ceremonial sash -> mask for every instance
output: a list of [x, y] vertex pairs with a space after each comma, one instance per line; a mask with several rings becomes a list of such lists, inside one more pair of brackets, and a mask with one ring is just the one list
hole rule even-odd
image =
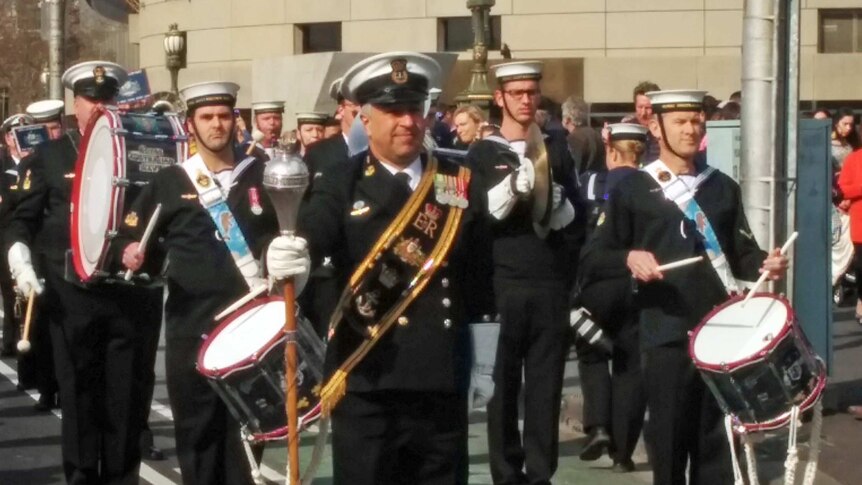
[[[446, 258], [457, 235], [463, 211], [467, 206], [467, 189], [470, 178], [470, 170], [459, 166], [455, 175], [438, 173], [438, 161], [431, 156], [419, 184], [399, 213], [383, 233], [352, 275], [348, 284], [330, 321], [330, 340], [341, 321], [346, 320], [364, 334], [365, 339], [320, 390], [323, 413], [327, 416], [346, 392], [348, 375], [382, 337], [396, 322], [407, 324], [402, 316], [409, 306], [421, 293]], [[450, 183], [440, 183], [441, 179], [450, 180]]]
[[739, 284], [733, 275], [729, 264], [706, 214], [694, 198], [697, 188], [715, 172], [715, 168], [709, 167], [696, 177], [694, 183], [690, 186], [674, 173], [660, 160], [656, 160], [641, 169], [651, 176], [661, 188], [666, 198], [672, 201], [677, 205], [687, 218], [694, 222], [697, 229], [703, 238], [706, 251], [712, 265], [728, 292], [739, 291]]
[[[182, 167], [188, 176], [198, 194], [198, 199], [213, 221], [220, 237], [227, 247], [238, 269], [251, 289], [254, 285], [252, 279], [259, 275], [259, 267], [235, 218], [229, 208], [226, 197], [217, 181], [211, 174], [200, 154], [191, 157], [182, 163]], [[253, 158], [249, 158], [234, 169], [233, 177], [237, 177]]]

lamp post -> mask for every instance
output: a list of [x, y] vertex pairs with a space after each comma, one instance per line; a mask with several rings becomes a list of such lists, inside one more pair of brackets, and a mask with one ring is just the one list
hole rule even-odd
[[164, 43], [164, 48], [166, 55], [166, 66], [171, 75], [171, 92], [178, 95], [178, 74], [180, 69], [186, 67], [186, 33], [178, 30], [176, 23], [169, 25], [169, 31], [165, 34]]
[[40, 84], [42, 85], [45, 96], [49, 96], [49, 86], [50, 72], [47, 65], [44, 65], [39, 77]]
[[487, 112], [493, 102], [493, 92], [488, 83], [488, 46], [490, 42], [490, 10], [495, 4], [495, 0], [467, 0], [466, 5], [472, 13], [472, 28], [474, 35], [473, 58], [474, 63], [471, 72], [471, 79], [467, 89], [461, 92], [456, 98], [458, 105], [474, 104]]

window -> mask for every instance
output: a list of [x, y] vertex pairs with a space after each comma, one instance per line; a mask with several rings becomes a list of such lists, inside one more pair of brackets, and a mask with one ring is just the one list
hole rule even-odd
[[[474, 36], [472, 29], [472, 17], [452, 17], [440, 19], [440, 45], [438, 50], [450, 52], [458, 52], [472, 49], [473, 46]], [[488, 47], [489, 50], [499, 50], [501, 47], [501, 16], [490, 16], [490, 41]]]
[[0, 119], [4, 120], [10, 115], [9, 110], [9, 87], [0, 87]]
[[296, 44], [300, 48], [299, 53], [338, 52], [342, 50], [342, 35], [340, 22], [304, 24], [297, 26], [297, 32], [300, 38]]
[[862, 9], [855, 9], [851, 10], [845, 9], [828, 9], [819, 11], [819, 53], [855, 53], [862, 52]]

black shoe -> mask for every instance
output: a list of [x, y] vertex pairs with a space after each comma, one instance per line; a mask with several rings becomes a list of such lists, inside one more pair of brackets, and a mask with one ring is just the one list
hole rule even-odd
[[57, 399], [55, 393], [44, 393], [46, 394], [41, 394], [37, 402], [34, 406], [34, 409], [38, 412], [48, 412], [53, 409], [57, 408]]
[[597, 427], [591, 432], [587, 441], [579, 456], [582, 461], [594, 461], [600, 458], [604, 452], [605, 449], [609, 447], [611, 442], [610, 437], [607, 432], [603, 427]]
[[154, 446], [148, 446], [144, 451], [144, 459], [152, 461], [161, 461], [165, 459], [164, 453], [161, 449]]
[[631, 459], [627, 459], [619, 462], [615, 462], [611, 470], [616, 473], [629, 473], [635, 471], [635, 464]]

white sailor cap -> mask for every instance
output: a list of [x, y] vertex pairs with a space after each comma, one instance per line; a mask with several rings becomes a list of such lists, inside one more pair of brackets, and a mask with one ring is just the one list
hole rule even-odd
[[333, 81], [330, 85], [329, 90], [329, 96], [333, 99], [340, 103], [343, 98], [341, 94], [341, 87], [343, 78], [339, 77]]
[[707, 91], [699, 90], [664, 90], [647, 92], [646, 95], [650, 99], [654, 113], [659, 113], [675, 111], [701, 111], [703, 107], [703, 99]]
[[33, 119], [37, 123], [52, 121], [60, 119], [63, 113], [64, 107], [64, 102], [60, 100], [49, 99], [34, 102], [27, 106], [26, 111]]
[[442, 92], [441, 88], [433, 87], [429, 89], [428, 97], [431, 102], [433, 102], [437, 101], [442, 93]]
[[437, 61], [426, 55], [414, 52], [389, 52], [367, 58], [352, 66], [344, 76], [341, 86], [341, 94], [347, 99], [361, 105], [367, 104], [378, 105], [395, 105], [414, 104], [421, 107], [428, 97], [429, 86], [439, 85], [442, 70]]
[[495, 65], [490, 68], [494, 70], [494, 74], [499, 84], [503, 84], [510, 81], [527, 80], [541, 80], [542, 76], [543, 62], [539, 61], [517, 61], [505, 63]]
[[329, 117], [330, 117], [327, 113], [315, 112], [305, 112], [303, 113], [298, 113], [296, 116], [297, 126], [309, 124], [316, 125], [326, 125]]
[[252, 103], [251, 108], [255, 114], [268, 113], [283, 113], [285, 103], [281, 101], [267, 101], [265, 102], [256, 102]]
[[119, 91], [120, 86], [124, 85], [128, 77], [128, 73], [123, 67], [116, 63], [105, 61], [89, 61], [74, 65], [66, 70], [62, 77], [62, 83], [68, 89], [72, 90], [75, 96], [82, 96], [100, 101], [108, 101], [115, 97]]
[[240, 88], [238, 84], [232, 82], [218, 81], [209, 81], [190, 85], [185, 87], [180, 90], [180, 96], [186, 105], [189, 113], [200, 106], [221, 105], [229, 105], [231, 108], [235, 106], [237, 94]]
[[18, 113], [10, 116], [3, 121], [2, 125], [0, 125], [0, 130], [4, 133], [8, 132], [12, 128], [20, 126], [32, 124], [34, 120], [30, 115], [22, 113]]
[[633, 140], [645, 142], [647, 138], [648, 129], [640, 124], [630, 123], [616, 123], [607, 125], [608, 131], [608, 137], [609, 141], [628, 140]]

